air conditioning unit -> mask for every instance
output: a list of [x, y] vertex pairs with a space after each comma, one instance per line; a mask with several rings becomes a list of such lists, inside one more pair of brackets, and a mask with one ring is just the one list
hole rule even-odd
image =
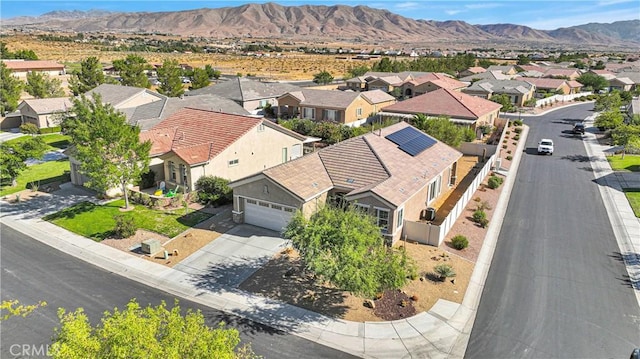
[[141, 245], [141, 250], [143, 253], [150, 254], [154, 254], [160, 251], [161, 249], [161, 245], [159, 240], [157, 239], [149, 239], [147, 240], [142, 242]]
[[435, 208], [429, 207], [422, 211], [421, 216], [422, 219], [430, 222], [435, 220], [436, 212]]

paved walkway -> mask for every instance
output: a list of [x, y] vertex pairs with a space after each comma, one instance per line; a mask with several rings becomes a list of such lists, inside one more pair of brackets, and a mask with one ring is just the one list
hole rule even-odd
[[[89, 198], [83, 189], [65, 187], [67, 200], [39, 202], [47, 208], [37, 208], [38, 202], [27, 201], [21, 209], [3, 203], [0, 221], [53, 247], [110, 271], [152, 286], [177, 296], [184, 298], [283, 330], [324, 345], [366, 358], [462, 358], [465, 352], [486, 278], [518, 168], [527, 134], [526, 129], [522, 134], [514, 159], [491, 223], [462, 304], [439, 300], [432, 309], [407, 319], [389, 322], [353, 322], [334, 319], [291, 305], [237, 290], [230, 281], [225, 285], [212, 281], [209, 264], [205, 253], [212, 249], [206, 247], [184, 261], [180, 267], [169, 268], [134, 256], [74, 234], [39, 218], [44, 215], [75, 202]], [[611, 221], [640, 303], [640, 235], [640, 221], [631, 214], [629, 205], [621, 191], [617, 176], [613, 175], [600, 146], [589, 136], [585, 141]], [[626, 183], [636, 183], [634, 178], [629, 178]], [[241, 235], [229, 240], [238, 241]], [[266, 250], [273, 250], [274, 246], [267, 246]]]

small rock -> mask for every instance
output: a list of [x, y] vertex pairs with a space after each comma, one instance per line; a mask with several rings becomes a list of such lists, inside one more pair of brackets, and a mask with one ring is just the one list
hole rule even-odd
[[419, 281], [423, 281], [426, 279], [423, 277], [418, 278], [421, 280]]
[[370, 299], [366, 299], [363, 304], [365, 305], [363, 306], [373, 309], [375, 309], [375, 303], [374, 301]]
[[456, 282], [456, 279], [452, 279], [451, 282], [453, 284], [457, 283]]

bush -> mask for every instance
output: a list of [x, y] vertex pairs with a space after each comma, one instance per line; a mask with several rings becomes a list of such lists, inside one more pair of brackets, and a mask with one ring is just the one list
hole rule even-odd
[[493, 175], [488, 179], [488, 183], [487, 184], [489, 188], [494, 189], [498, 188], [503, 182], [503, 178]]
[[492, 208], [491, 204], [487, 201], [485, 200], [478, 204], [476, 209], [479, 210], [483, 210], [481, 211], [487, 210], [491, 210]]
[[516, 136], [515, 135], [513, 139], [517, 141], [518, 139], [519, 141], [520, 137], [521, 136], [517, 135]]
[[116, 222], [115, 227], [113, 231], [115, 236], [119, 238], [127, 238], [133, 236], [136, 232], [137, 228], [134, 221], [133, 217], [120, 214], [122, 215], [117, 215], [113, 217]]
[[452, 245], [455, 249], [461, 250], [467, 247], [469, 243], [467, 238], [465, 236], [461, 235], [457, 235], [453, 237], [451, 241]]
[[522, 131], [522, 127], [516, 127], [514, 130], [514, 131], [516, 134], [520, 134]]
[[203, 176], [196, 181], [195, 188], [198, 192], [198, 202], [203, 204], [220, 205], [231, 203], [233, 198], [232, 189], [228, 187], [229, 180], [214, 176]]
[[481, 223], [482, 220], [486, 220], [486, 214], [483, 209], [478, 209], [473, 213], [472, 217], [473, 221], [477, 223]]
[[26, 124], [22, 124], [19, 128], [21, 133], [35, 135], [36, 133], [37, 135], [39, 130], [38, 128], [35, 124], [31, 123], [24, 123]]
[[512, 132], [509, 131], [506, 131], [505, 134], [508, 135]]
[[514, 120], [513, 123], [513, 125], [518, 126], [522, 126], [523, 122], [522, 120]]
[[140, 180], [138, 183], [138, 185], [141, 189], [145, 189], [149, 188], [154, 187], [156, 183], [155, 178], [156, 174], [153, 170], [149, 170], [141, 175]]
[[514, 158], [511, 156], [507, 156], [506, 159], [510, 161]]
[[434, 270], [435, 274], [443, 281], [450, 277], [455, 277], [456, 275], [455, 271], [453, 269], [450, 265], [442, 263], [444, 264], [435, 265]]
[[509, 146], [505, 144], [505, 145], [502, 146], [503, 149], [505, 149]]

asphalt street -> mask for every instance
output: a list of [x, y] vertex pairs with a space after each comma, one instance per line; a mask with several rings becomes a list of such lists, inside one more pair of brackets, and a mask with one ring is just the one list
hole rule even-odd
[[[632, 348], [640, 346], [640, 312], [590, 165], [581, 137], [568, 133], [574, 123], [592, 115], [593, 103], [559, 109], [539, 117], [526, 117], [525, 122], [530, 128], [524, 155], [521, 162], [469, 342], [466, 353], [466, 358], [628, 358]], [[537, 143], [542, 138], [554, 139], [555, 152], [552, 156], [536, 155]]]
[[[132, 297], [143, 305], [157, 305], [163, 300], [171, 307], [175, 298], [163, 292], [101, 269], [51, 248], [4, 225], [0, 225], [0, 259], [2, 266], [0, 289], [2, 300], [17, 299], [26, 305], [45, 300], [49, 305], [38, 309], [26, 318], [14, 317], [2, 322], [0, 326], [0, 358], [12, 358], [27, 353], [24, 357], [37, 357], [41, 347], [50, 343], [54, 328], [59, 324], [56, 312], [61, 307], [71, 311], [82, 306], [93, 324], [99, 323], [102, 313], [115, 307], [123, 308]], [[184, 309], [189, 308], [201, 310], [209, 326], [216, 326], [220, 320], [239, 330], [243, 343], [250, 343], [255, 353], [267, 358], [353, 358], [347, 354], [283, 332], [185, 300], [180, 300], [179, 305]], [[21, 351], [24, 344], [26, 352]]]

